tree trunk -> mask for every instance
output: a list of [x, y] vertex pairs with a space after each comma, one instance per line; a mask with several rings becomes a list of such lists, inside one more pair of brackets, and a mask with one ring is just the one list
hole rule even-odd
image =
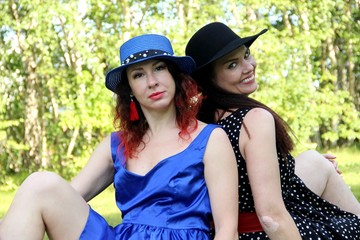
[[38, 80], [36, 71], [37, 65], [35, 59], [31, 50], [25, 43], [26, 39], [26, 33], [23, 33], [20, 24], [21, 21], [16, 2], [10, 0], [9, 4], [11, 5], [12, 15], [18, 27], [17, 32], [18, 47], [23, 57], [23, 66], [26, 73], [24, 80], [25, 94], [25, 109], [24, 130], [25, 128], [24, 137], [24, 142], [29, 146], [29, 151], [25, 155], [23, 161], [25, 167], [29, 167], [34, 164], [40, 167], [41, 163], [41, 127], [39, 119], [39, 111], [38, 113], [39, 106], [37, 90], [38, 90], [37, 83]]

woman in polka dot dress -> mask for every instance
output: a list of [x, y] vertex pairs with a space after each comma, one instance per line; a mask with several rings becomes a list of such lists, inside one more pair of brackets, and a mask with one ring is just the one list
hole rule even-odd
[[[317, 194], [310, 190], [295, 173], [295, 160], [290, 154], [294, 144], [287, 132], [287, 125], [275, 112], [265, 105], [247, 96], [257, 89], [255, 78], [256, 62], [250, 54], [249, 47], [265, 30], [253, 36], [242, 38], [235, 34], [232, 30], [222, 23], [211, 23], [198, 30], [190, 40], [186, 48], [186, 54], [194, 58], [198, 68], [194, 76], [206, 97], [198, 117], [205, 122], [216, 122], [223, 126], [230, 139], [237, 159], [239, 176], [239, 239], [360, 239], [360, 205], [339, 174], [334, 174], [327, 177], [323, 193]], [[313, 171], [318, 166], [314, 166], [309, 170]], [[322, 185], [318, 181], [314, 186]], [[319, 154], [313, 151], [313, 155]]]

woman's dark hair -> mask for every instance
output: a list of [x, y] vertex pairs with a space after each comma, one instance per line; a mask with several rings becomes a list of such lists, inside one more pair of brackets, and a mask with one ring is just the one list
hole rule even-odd
[[[196, 79], [203, 96], [203, 103], [199, 110], [197, 117], [198, 119], [207, 123], [216, 123], [216, 112], [218, 108], [225, 111], [232, 112], [231, 109], [246, 108], [262, 108], [267, 110], [273, 115], [275, 122], [276, 139], [277, 149], [279, 152], [286, 155], [293, 150], [294, 144], [288, 132], [292, 132], [287, 123], [273, 110], [264, 104], [243, 94], [237, 94], [229, 92], [219, 87], [213, 83], [214, 74], [212, 66], [208, 66], [193, 74], [193, 78]], [[244, 125], [246, 131], [250, 137], [249, 133]]]
[[[122, 80], [116, 90], [116, 103], [114, 121], [114, 125], [119, 131], [121, 139], [121, 147], [124, 147], [124, 154], [126, 159], [133, 157], [135, 157], [138, 149], [141, 144], [146, 145], [143, 141], [143, 137], [149, 127], [137, 99], [134, 99], [139, 115], [140, 120], [134, 121], [130, 121], [130, 95], [131, 91], [125, 70], [122, 77]], [[175, 94], [176, 116], [177, 125], [180, 129], [179, 136], [184, 139], [188, 138], [193, 131], [197, 128], [198, 124], [196, 116], [202, 101], [202, 97], [199, 94], [196, 82], [192, 79], [190, 75], [182, 73], [177, 66], [177, 65], [170, 61], [163, 60], [167, 66], [170, 73], [174, 79], [176, 88]]]

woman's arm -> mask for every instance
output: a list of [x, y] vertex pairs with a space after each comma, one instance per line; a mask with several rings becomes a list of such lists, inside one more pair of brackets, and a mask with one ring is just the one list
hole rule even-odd
[[281, 240], [282, 239], [301, 239], [299, 232], [293, 220], [285, 207], [282, 196], [280, 179], [279, 166], [277, 156], [275, 132], [275, 125], [273, 117], [267, 110], [256, 108], [249, 111], [243, 120], [248, 133], [242, 127], [239, 142], [241, 152], [246, 160], [247, 170], [255, 205], [257, 215], [264, 230], [271, 239]]
[[113, 182], [113, 177], [114, 171], [110, 143], [110, 136], [107, 136], [95, 149], [90, 158], [88, 162], [75, 178], [71, 181], [71, 185], [77, 190], [86, 201], [90, 201], [94, 197], [101, 192]]
[[220, 128], [214, 130], [208, 142], [204, 158], [205, 170], [205, 178], [210, 197], [212, 213], [214, 220], [216, 234], [215, 239], [219, 240], [221, 239], [226, 240], [237, 239], [238, 211], [238, 184], [236, 160], [229, 140], [225, 132]]

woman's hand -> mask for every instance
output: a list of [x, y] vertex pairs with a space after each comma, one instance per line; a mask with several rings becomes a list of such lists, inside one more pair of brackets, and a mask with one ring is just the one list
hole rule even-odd
[[336, 160], [335, 161], [336, 157], [337, 156], [327, 153], [326, 154], [322, 154], [324, 158], [325, 158], [330, 161], [333, 165], [338, 174], [340, 174], [341, 176], [342, 173], [340, 169], [338, 168], [338, 164]]

